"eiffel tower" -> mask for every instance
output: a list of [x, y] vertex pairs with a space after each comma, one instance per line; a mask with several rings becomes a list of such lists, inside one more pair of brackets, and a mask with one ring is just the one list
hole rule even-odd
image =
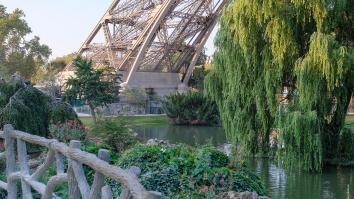
[[[113, 2], [79, 50], [77, 54], [91, 59], [96, 66], [108, 66], [120, 71], [123, 76], [123, 86], [130, 88], [138, 87], [148, 89], [153, 89], [160, 95], [164, 95], [179, 89], [185, 88], [195, 67], [196, 62], [217, 22], [219, 17], [222, 13], [223, 8], [230, 0], [114, 0]], [[66, 68], [64, 73], [73, 73], [73, 66], [71, 62]]]

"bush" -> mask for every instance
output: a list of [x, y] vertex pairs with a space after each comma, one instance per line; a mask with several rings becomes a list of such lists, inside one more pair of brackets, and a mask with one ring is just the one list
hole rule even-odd
[[50, 98], [45, 95], [40, 91], [32, 86], [24, 87], [18, 89], [15, 94], [10, 97], [4, 107], [0, 107], [0, 125], [2, 126], [6, 124], [12, 124], [16, 129], [20, 130], [44, 137], [48, 137], [48, 130], [49, 124], [48, 117], [48, 113]]
[[341, 161], [353, 161], [354, 159], [354, 133], [351, 129], [347, 128], [343, 128], [340, 134], [340, 137], [338, 147], [338, 153], [337, 153]]
[[196, 155], [196, 160], [203, 163], [205, 165], [209, 167], [226, 167], [228, 164], [229, 160], [227, 156], [222, 152], [217, 150], [216, 151], [214, 147], [205, 147], [201, 149], [200, 149]]
[[160, 192], [165, 194], [166, 195], [179, 191], [180, 183], [181, 183], [180, 178], [180, 173], [179, 173], [177, 165], [170, 165], [165, 167], [158, 170], [153, 171], [149, 171], [142, 175], [140, 178], [141, 183], [144, 184], [145, 188], [149, 190], [152, 190]]
[[0, 82], [0, 125], [11, 124], [13, 125], [15, 129], [44, 137], [48, 137], [49, 133], [49, 126], [53, 121], [55, 124], [64, 122], [72, 119], [77, 120], [77, 116], [70, 106], [62, 104], [61, 102], [53, 102], [53, 99], [39, 90], [33, 87], [30, 83], [18, 78], [8, 82], [4, 81]]
[[[165, 147], [161, 146], [152, 146], [138, 145], [118, 155], [116, 152], [111, 152], [112, 160], [116, 165], [126, 169], [136, 166], [140, 167], [142, 172], [138, 179], [147, 190], [158, 191], [164, 194], [164, 198], [179, 199], [196, 199], [209, 198], [211, 199], [218, 198], [221, 193], [229, 191], [234, 191], [241, 192], [245, 191], [256, 192], [260, 195], [266, 195], [266, 191], [264, 186], [260, 179], [254, 174], [243, 168], [236, 170], [227, 166], [229, 162], [227, 157], [213, 147], [202, 147], [198, 149], [186, 146]], [[83, 142], [82, 150], [97, 154], [100, 148], [111, 149], [111, 147], [103, 144], [97, 145]], [[111, 186], [114, 197], [118, 197], [122, 190], [122, 186], [118, 183], [108, 178], [105, 181]], [[91, 168], [84, 166], [85, 175], [89, 183], [93, 182], [94, 172]], [[67, 193], [67, 186], [63, 185], [57, 187], [55, 191], [65, 198]], [[55, 167], [51, 167], [47, 175], [41, 178], [41, 181], [45, 183], [55, 172]], [[0, 197], [6, 192], [0, 192]], [[204, 156], [208, 160], [202, 160]], [[0, 172], [0, 179], [3, 177]]]
[[169, 117], [173, 124], [182, 125], [219, 125], [219, 114], [218, 109], [215, 103], [204, 96], [199, 92], [193, 92], [191, 91], [186, 93], [178, 93], [167, 96], [163, 104], [163, 108], [167, 115]]
[[149, 190], [158, 191], [162, 193], [168, 198], [216, 198], [220, 193], [228, 191], [254, 191], [262, 195], [266, 194], [265, 187], [258, 177], [244, 169], [236, 170], [228, 167], [229, 161], [227, 157], [219, 151], [212, 147], [204, 147], [197, 149], [185, 146], [179, 146], [168, 148], [160, 146], [137, 146], [122, 153], [116, 164], [121, 167], [128, 169], [133, 166], [141, 168], [142, 172], [140, 179], [141, 183]]
[[54, 124], [50, 125], [49, 132], [50, 130], [50, 137], [54, 139], [56, 139], [61, 142], [69, 143], [72, 140], [77, 140], [81, 141], [85, 139], [86, 134], [85, 129], [86, 128], [75, 120], [70, 120], [62, 124]]
[[103, 142], [104, 143], [108, 145], [114, 149], [118, 152], [124, 151], [137, 143], [137, 139], [133, 134], [132, 132], [122, 120], [116, 119], [103, 119], [105, 120], [98, 121], [96, 125], [93, 128], [91, 132], [94, 135], [98, 136]]
[[51, 103], [51, 107], [49, 113], [50, 123], [53, 124], [61, 124], [65, 123], [69, 120], [73, 120], [79, 123], [81, 123], [76, 113], [73, 109], [70, 104], [60, 101], [56, 100]]
[[242, 168], [240, 172], [234, 173], [232, 174], [232, 178], [230, 182], [231, 188], [233, 190], [237, 192], [242, 192], [247, 191], [252, 192], [255, 190], [259, 190], [258, 194], [259, 193], [260, 195], [264, 195], [266, 194], [266, 190], [265, 192], [264, 187], [260, 178], [245, 168]]

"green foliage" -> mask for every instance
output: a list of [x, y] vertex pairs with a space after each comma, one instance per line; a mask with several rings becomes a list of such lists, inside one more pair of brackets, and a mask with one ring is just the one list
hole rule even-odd
[[338, 144], [340, 133], [343, 127], [347, 109], [350, 98], [353, 94], [353, 84], [354, 54], [352, 45], [353, 41], [353, 14], [354, 2], [343, 0], [325, 0], [305, 1], [301, 0], [285, 1], [270, 0], [258, 1], [239, 0], [233, 2], [225, 11], [220, 23], [220, 30], [215, 41], [216, 49], [214, 56], [215, 69], [206, 78], [206, 92], [217, 104], [221, 114], [221, 120], [229, 141], [235, 144], [240, 144], [242, 150], [246, 155], [268, 151], [269, 133], [272, 128], [279, 128], [284, 148], [279, 149], [279, 155], [289, 166], [294, 162], [306, 170], [321, 170], [324, 159], [333, 158], [337, 156], [333, 150]]
[[89, 152], [89, 153], [98, 154], [99, 150], [101, 149], [105, 149], [110, 151], [111, 161], [111, 163], [114, 163], [118, 161], [118, 156], [119, 154], [115, 152], [115, 149], [110, 146], [106, 144], [101, 144], [91, 143], [86, 140], [83, 144], [81, 150]]
[[[292, 111], [294, 112], [287, 113], [281, 117], [281, 121], [279, 121], [279, 126], [282, 132], [280, 139], [283, 142], [279, 143], [287, 147], [279, 149], [278, 155], [280, 159], [285, 160], [286, 166], [291, 167], [295, 167], [299, 166], [307, 170], [321, 170], [322, 166], [323, 159], [322, 144], [321, 139], [322, 125], [321, 120], [318, 119], [316, 112], [303, 113], [298, 111]], [[302, 160], [299, 162], [298, 162], [300, 158]]]
[[201, 66], [197, 67], [196, 67], [193, 72], [189, 82], [188, 83], [189, 86], [193, 88], [201, 91], [204, 90], [204, 80], [207, 75], [209, 72], [210, 71], [206, 70], [204, 65]]
[[170, 197], [173, 199], [192, 199], [190, 198], [197, 199], [205, 199], [205, 197], [201, 194], [193, 192], [185, 191], [182, 192], [177, 195], [173, 196]]
[[[69, 192], [68, 188], [68, 184], [66, 183], [62, 183], [64, 184], [60, 184], [56, 186], [55, 187], [54, 192], [58, 197], [63, 198], [68, 198]], [[57, 175], [56, 168], [55, 166], [51, 166], [39, 180], [41, 182], [45, 184], [47, 184], [51, 177], [55, 176]], [[34, 192], [33, 197], [34, 199], [38, 199], [42, 197], [41, 196], [38, 192]], [[67, 167], [67, 162], [65, 162], [66, 164]], [[17, 190], [21, 190], [20, 188]], [[18, 198], [22, 198], [22, 195], [21, 197]]]
[[142, 107], [145, 107], [147, 103], [148, 99], [148, 96], [145, 90], [146, 89], [142, 89], [134, 88], [131, 89], [125, 88], [122, 94], [126, 97], [128, 102], [134, 104], [138, 105]]
[[7, 82], [6, 82], [3, 80], [0, 84], [0, 92], [1, 90], [0, 97], [0, 107], [5, 107], [7, 103], [8, 103], [10, 98], [16, 93], [16, 91], [23, 87], [23, 84], [20, 83], [15, 81]]
[[79, 123], [75, 120], [69, 120], [63, 123], [57, 123], [50, 125], [49, 129], [50, 135], [51, 138], [56, 139], [61, 142], [69, 143], [72, 140], [77, 140], [82, 141], [85, 139], [86, 135], [85, 128]]
[[16, 92], [9, 100], [7, 104], [3, 107], [1, 107], [0, 118], [0, 125], [2, 126], [6, 124], [12, 124], [16, 129], [35, 134], [40, 136], [47, 137], [48, 135], [48, 125], [49, 127], [48, 113], [50, 98], [43, 94], [42, 92], [31, 86], [25, 86], [16, 91]]
[[206, 54], [206, 49], [204, 48], [201, 53], [197, 60], [196, 65], [197, 67], [194, 69], [189, 81], [188, 84], [189, 87], [202, 91], [204, 88], [204, 80], [209, 71], [207, 70], [206, 69], [208, 56]]
[[120, 77], [118, 73], [111, 71], [107, 69], [99, 69], [95, 70], [91, 62], [81, 57], [77, 57], [74, 61], [76, 71], [75, 72], [75, 77], [68, 79], [68, 80], [65, 86], [65, 92], [64, 96], [66, 100], [71, 101], [79, 99], [83, 101], [88, 104], [91, 110], [93, 116], [96, 121], [95, 107], [106, 105], [115, 102], [118, 100]]
[[40, 43], [40, 39], [36, 36], [29, 41], [25, 40], [31, 32], [31, 30], [26, 21], [23, 19], [25, 15], [23, 11], [16, 9], [11, 13], [7, 13], [6, 9], [7, 8], [0, 4], [0, 70], [4, 78], [9, 77], [16, 72], [18, 72], [27, 79], [30, 79], [36, 70], [38, 68], [43, 65], [49, 57], [51, 53], [51, 49], [47, 46]]
[[[6, 182], [7, 178], [6, 174], [4, 173], [6, 172], [0, 172], [0, 180], [4, 182]], [[7, 196], [7, 191], [2, 189], [0, 191], [0, 198], [6, 198]], [[5, 169], [1, 170], [4, 171], [5, 171]]]
[[117, 151], [118, 152], [124, 151], [137, 143], [137, 138], [133, 135], [132, 131], [128, 128], [124, 121], [115, 119], [116, 120], [108, 119], [104, 119], [106, 120], [101, 120], [95, 125], [91, 131], [92, 134], [97, 136], [106, 144]]
[[340, 134], [340, 138], [338, 146], [338, 150], [337, 154], [339, 154], [339, 156], [338, 158], [342, 161], [354, 160], [354, 133], [351, 129], [345, 128], [343, 128]]
[[215, 125], [219, 124], [219, 115], [217, 107], [215, 103], [207, 98], [203, 96], [203, 94], [199, 92], [188, 92], [186, 93], [178, 93], [167, 96], [163, 104], [164, 109], [167, 115], [174, 124], [183, 125]]
[[236, 173], [233, 174], [233, 177], [230, 184], [231, 184], [232, 190], [234, 190], [237, 192], [242, 192], [247, 191], [252, 192], [255, 190], [262, 190], [263, 192], [259, 194], [261, 195], [265, 195], [266, 193], [263, 186], [264, 186], [262, 182], [259, 177], [254, 174], [246, 169], [247, 168], [242, 168], [240, 172]]
[[[112, 119], [115, 119], [116, 118], [124, 120], [126, 122], [128, 126], [132, 128], [144, 126], [144, 127], [151, 126], [157, 126], [168, 125], [168, 118], [164, 115], [157, 115], [155, 116], [147, 115], [145, 116], [124, 116], [112, 117]], [[92, 118], [88, 117], [80, 117], [80, 119], [85, 126], [90, 128], [93, 127], [94, 124]]]
[[56, 84], [56, 81], [58, 73], [63, 71], [66, 66], [74, 59], [75, 54], [73, 53], [60, 57], [56, 57], [53, 61], [52, 59], [49, 63], [45, 64], [45, 66], [37, 68], [31, 78], [31, 82], [33, 82], [37, 84]]
[[165, 167], [158, 170], [153, 171], [151, 170], [146, 173], [143, 174], [140, 178], [140, 182], [144, 185], [146, 189], [150, 190], [154, 190], [165, 194], [166, 195], [177, 192], [179, 190], [180, 184], [180, 174], [177, 166], [175, 165], [170, 165]]
[[50, 73], [54, 75], [60, 72], [74, 59], [75, 55], [76, 54], [72, 53], [61, 57], [57, 57], [53, 60], [50, 61], [48, 68], [47, 68]]
[[206, 64], [207, 59], [208, 57], [206, 53], [206, 50], [208, 49], [204, 48], [200, 54], [197, 60], [196, 65], [196, 66], [200, 66]]
[[216, 198], [221, 192], [233, 190], [234, 191], [255, 191], [262, 195], [267, 194], [263, 184], [257, 176], [243, 170], [238, 171], [228, 167], [229, 160], [224, 154], [212, 147], [203, 147], [196, 149], [185, 146], [177, 146], [172, 148], [160, 146], [137, 146], [121, 154], [116, 165], [126, 168], [134, 166], [141, 168], [142, 172], [140, 179], [141, 183], [149, 190], [157, 190], [161, 192], [168, 198], [189, 198], [193, 195], [193, 198]]
[[55, 100], [51, 103], [51, 107], [49, 113], [50, 123], [53, 124], [62, 124], [68, 121], [69, 120], [73, 120], [79, 122], [80, 122], [76, 113], [70, 105], [64, 102]]
[[197, 162], [199, 162], [203, 164], [205, 166], [213, 168], [214, 167], [227, 167], [229, 160], [228, 158], [223, 152], [215, 150], [215, 148], [213, 147], [204, 147], [197, 152], [196, 157]]
[[[158, 191], [164, 194], [164, 198], [179, 199], [187, 199], [218, 198], [220, 193], [228, 191], [247, 191], [256, 192], [262, 195], [266, 195], [266, 190], [262, 182], [257, 176], [246, 169], [236, 170], [228, 167], [228, 158], [219, 151], [212, 147], [202, 147], [198, 149], [185, 146], [167, 147], [138, 145], [120, 154], [111, 151], [112, 162], [121, 167], [128, 169], [135, 165], [141, 168], [142, 174], [138, 177], [143, 186], [149, 190]], [[90, 153], [97, 154], [100, 148], [111, 149], [111, 147], [106, 145], [89, 143], [84, 141], [81, 149]], [[118, 197], [122, 190], [122, 186], [110, 179], [106, 179], [106, 183], [110, 185], [112, 189], [114, 197]], [[64, 198], [67, 198], [68, 186], [64, 184], [56, 187], [55, 193]], [[55, 167], [51, 167], [39, 181], [47, 183], [50, 177], [56, 174]], [[84, 166], [85, 175], [89, 183], [93, 183], [94, 171], [88, 167]], [[0, 180], [6, 177], [0, 174]], [[0, 196], [6, 194], [5, 192], [0, 192]]]
[[0, 83], [0, 126], [7, 124], [12, 124], [14, 128], [20, 130], [44, 137], [48, 137], [48, 128], [51, 122], [57, 123], [61, 122], [65, 122], [68, 120], [77, 120], [77, 115], [69, 106], [65, 105], [65, 106], [60, 102], [55, 102], [48, 96], [31, 85], [30, 83], [26, 82], [19, 77], [15, 77], [15, 79], [8, 82], [4, 81]]

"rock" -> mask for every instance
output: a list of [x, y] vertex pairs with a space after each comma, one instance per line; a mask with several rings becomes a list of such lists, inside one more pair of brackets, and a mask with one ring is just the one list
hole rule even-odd
[[251, 193], [253, 192], [240, 192], [242, 193], [236, 192], [226, 192], [221, 194], [221, 199], [267, 199], [267, 197], [264, 197], [260, 196], [255, 192]]
[[233, 148], [232, 144], [226, 144], [219, 146], [217, 149], [222, 152], [229, 157], [231, 156]]
[[225, 144], [223, 148], [223, 150], [224, 154], [226, 154], [229, 158], [231, 156], [233, 147], [232, 144]]
[[146, 144], [147, 145], [149, 146], [158, 145], [157, 139], [149, 139]]
[[146, 144], [146, 145], [151, 146], [159, 145], [160, 146], [172, 147], [176, 145], [174, 145], [169, 143], [168, 141], [155, 139], [149, 139]]

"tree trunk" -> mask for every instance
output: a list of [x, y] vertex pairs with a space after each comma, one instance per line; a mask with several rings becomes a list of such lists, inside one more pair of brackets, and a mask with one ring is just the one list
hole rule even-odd
[[97, 121], [97, 119], [95, 109], [95, 108], [92, 103], [88, 103], [89, 107], [90, 107], [91, 113], [94, 123], [95, 125]]

